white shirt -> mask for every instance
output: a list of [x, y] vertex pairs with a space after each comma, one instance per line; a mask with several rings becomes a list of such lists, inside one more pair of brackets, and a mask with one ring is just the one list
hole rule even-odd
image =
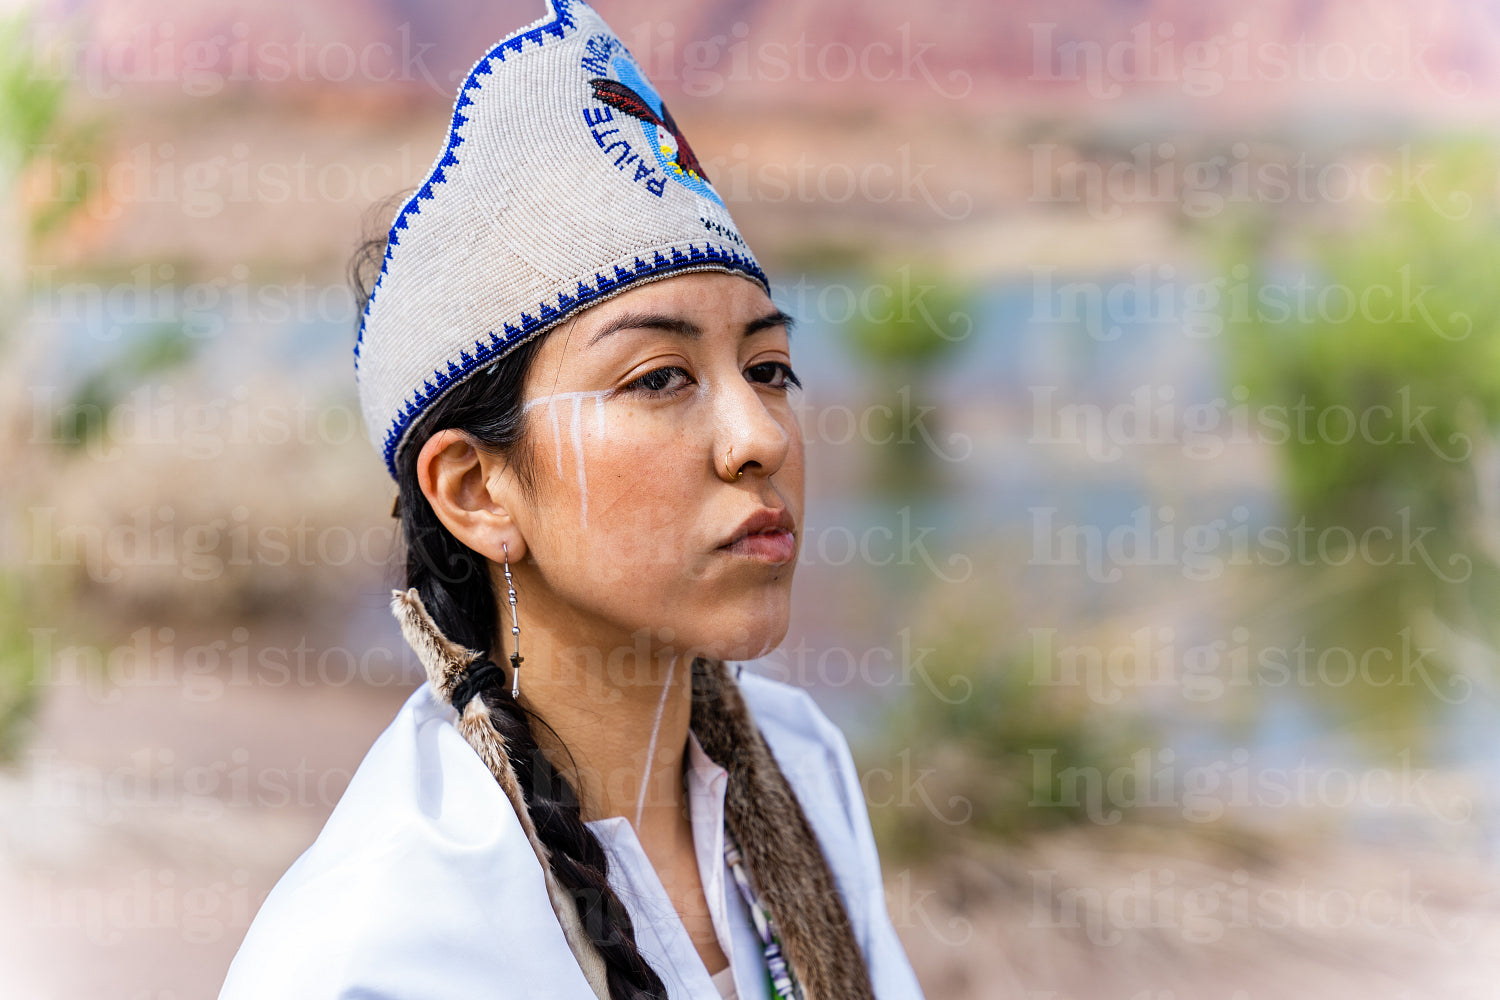
[[[686, 788], [697, 865], [717, 943], [730, 962], [729, 968], [710, 976], [638, 839], [633, 826], [622, 816], [587, 822], [609, 856], [611, 886], [630, 912], [636, 931], [637, 948], [662, 978], [670, 996], [699, 996], [707, 989], [722, 997], [727, 986], [734, 993], [744, 976], [747, 996], [760, 996], [754, 986], [766, 979], [764, 956], [747, 907], [731, 880], [724, 858], [724, 806], [729, 774], [706, 755], [696, 737], [690, 732], [687, 751]], [[706, 987], [699, 974], [710, 977]]]
[[[413, 694], [368, 753], [319, 837], [278, 882], [258, 913], [230, 969], [220, 1000], [260, 1000], [270, 996], [371, 1000], [472, 1000], [483, 997], [594, 1000], [548, 902], [541, 868], [507, 799], [483, 763], [453, 726], [454, 712], [424, 685]], [[844, 738], [803, 691], [747, 672], [739, 677], [744, 699], [810, 822], [841, 892], [879, 1000], [921, 1000], [920, 990], [887, 913], [877, 855], [861, 790]], [[639, 950], [661, 977], [672, 1000], [720, 1000], [722, 993], [700, 958], [628, 820], [616, 816], [588, 823], [610, 857], [609, 881], [631, 916]], [[686, 772], [695, 851], [716, 937], [730, 964], [728, 977], [744, 1000], [768, 996], [760, 942], [722, 859], [725, 774], [690, 737]]]

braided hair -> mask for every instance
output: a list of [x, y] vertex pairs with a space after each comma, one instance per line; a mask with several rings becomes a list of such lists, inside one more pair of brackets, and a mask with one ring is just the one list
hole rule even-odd
[[[583, 928], [604, 961], [610, 1000], [665, 1000], [665, 984], [639, 953], [629, 913], [608, 883], [608, 859], [600, 842], [584, 823], [578, 792], [538, 747], [534, 726], [547, 724], [512, 697], [502, 671], [490, 659], [478, 661], [454, 692], [452, 703], [460, 715], [476, 694], [490, 710], [492, 723], [502, 737], [540, 840], [549, 851], [555, 877], [574, 899]], [[500, 650], [496, 597], [486, 558], [464, 545], [441, 522], [419, 487], [416, 466], [421, 437], [408, 443], [398, 461], [398, 509], [405, 546], [406, 587], [416, 589], [430, 616], [450, 640], [467, 648], [492, 653]], [[523, 426], [523, 388], [540, 340], [535, 339], [515, 349], [491, 375], [474, 378], [451, 389], [430, 408], [422, 423], [425, 428], [462, 430], [482, 446], [506, 453], [525, 493], [533, 482], [524, 447], [519, 447]], [[350, 270], [361, 313], [370, 293], [372, 275], [384, 254], [385, 238], [369, 240], [356, 251]]]

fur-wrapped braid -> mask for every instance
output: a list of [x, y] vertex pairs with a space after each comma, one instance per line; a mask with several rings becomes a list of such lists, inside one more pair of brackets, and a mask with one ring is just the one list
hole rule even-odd
[[[826, 859], [800, 805], [750, 715], [735, 681], [723, 663], [699, 659], [693, 663], [692, 728], [707, 754], [729, 774], [724, 815], [743, 852], [762, 901], [779, 931], [783, 949], [807, 1000], [874, 1000], [869, 974]], [[576, 796], [559, 806], [556, 794], [526, 794], [522, 777], [517, 774], [510, 751], [517, 741], [525, 744], [527, 760], [544, 761], [523, 721], [505, 713], [510, 694], [499, 681], [470, 696], [460, 708], [459, 731], [488, 767], [510, 801], [544, 871], [549, 895], [565, 936], [589, 982], [601, 1000], [610, 997], [611, 962], [605, 956], [631, 933], [628, 915], [613, 893], [569, 892], [562, 884], [586, 885], [606, 869], [602, 849], [578, 822], [591, 846], [570, 835], [558, 808], [577, 810]], [[393, 607], [407, 639], [421, 658], [434, 690], [445, 700], [463, 702], [470, 675], [483, 667], [484, 657], [448, 640], [428, 615], [416, 590], [394, 593]], [[612, 955], [615, 964], [641, 961], [632, 944], [627, 955]], [[560, 839], [570, 844], [567, 851], [551, 851], [546, 844]], [[567, 785], [551, 770], [542, 780]], [[601, 919], [614, 929], [599, 934]], [[627, 995], [648, 996], [652, 993], [626, 990]]]
[[[507, 752], [505, 739], [495, 727], [482, 695], [475, 694], [463, 708], [457, 728], [491, 771], [515, 810], [524, 831], [542, 867], [548, 895], [568, 943], [598, 1000], [610, 1000], [605, 962], [583, 928], [574, 899], [562, 888], [552, 867], [551, 853], [541, 840]], [[450, 642], [428, 615], [415, 587], [405, 592], [393, 591], [392, 607], [407, 641], [418, 654], [433, 688], [446, 701], [452, 702], [455, 690], [473, 665], [482, 660], [483, 655]]]
[[725, 804], [726, 820], [738, 841], [762, 901], [779, 931], [784, 953], [803, 990], [804, 1000], [873, 1000], [873, 989], [865, 960], [852, 931], [847, 912], [813, 830], [749, 712], [733, 676], [722, 662], [697, 659], [692, 666], [693, 696], [691, 726], [708, 756], [729, 773]]

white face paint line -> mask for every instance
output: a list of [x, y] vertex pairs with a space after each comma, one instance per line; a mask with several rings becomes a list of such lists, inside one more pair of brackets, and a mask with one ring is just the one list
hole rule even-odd
[[549, 395], [539, 396], [526, 402], [523, 406], [523, 413], [528, 412], [537, 406], [545, 404], [550, 405], [557, 401], [568, 401], [586, 399], [593, 399], [601, 401], [608, 397], [611, 390], [592, 390], [558, 393]]
[[562, 451], [561, 444], [562, 439], [558, 422], [556, 397], [549, 397], [547, 401], [554, 441], [556, 466], [559, 480], [563, 477]]
[[523, 406], [523, 414], [542, 404], [547, 405], [554, 438], [555, 457], [559, 479], [564, 476], [562, 453], [562, 436], [558, 419], [557, 404], [564, 401], [572, 403], [572, 410], [569, 436], [575, 452], [575, 468], [580, 494], [581, 527], [587, 529], [588, 490], [582, 447], [582, 405], [584, 400], [591, 399], [595, 402], [596, 428], [601, 436], [604, 432], [604, 401], [610, 394], [609, 390], [597, 390], [560, 393], [543, 396], [527, 401]]
[[655, 715], [648, 745], [646, 759], [639, 788], [634, 824], [636, 831], [640, 831], [644, 806], [657, 744], [660, 726], [666, 702], [672, 687], [677, 659], [675, 655], [669, 663], [667, 676]]
[[588, 492], [582, 443], [581, 420], [582, 394], [574, 395], [570, 427], [570, 434], [575, 453], [575, 461], [580, 497], [580, 529], [587, 530]]

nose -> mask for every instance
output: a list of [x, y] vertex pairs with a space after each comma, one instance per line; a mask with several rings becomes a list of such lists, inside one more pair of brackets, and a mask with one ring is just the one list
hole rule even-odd
[[788, 430], [768, 407], [763, 394], [737, 373], [719, 384], [714, 394], [715, 429], [713, 455], [715, 474], [725, 482], [732, 482], [741, 478], [747, 471], [769, 477], [780, 470], [787, 457], [791, 443]]

